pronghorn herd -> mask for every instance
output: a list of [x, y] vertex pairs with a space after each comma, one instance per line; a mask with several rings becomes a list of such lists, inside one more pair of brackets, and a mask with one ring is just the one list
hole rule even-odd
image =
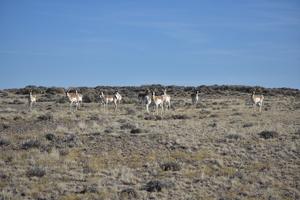
[[[156, 96], [155, 91], [150, 92], [148, 89], [145, 93], [141, 93], [137, 96], [140, 101], [146, 105], [146, 110], [149, 114], [149, 107], [153, 101], [155, 106], [155, 110], [158, 115], [159, 109], [161, 109], [161, 115], [164, 111], [164, 109], [171, 109], [171, 96], [167, 94], [167, 90], [165, 88], [161, 96]], [[117, 91], [112, 95], [105, 95], [102, 91], [99, 96], [101, 103], [106, 109], [109, 103], [114, 103], [114, 109], [117, 110], [118, 106], [121, 102], [122, 98], [121, 94]], [[80, 108], [80, 104], [82, 104], [83, 99], [83, 95], [76, 90], [72, 92], [68, 91], [65, 92], [66, 96], [70, 102], [70, 111], [75, 103], [76, 109]], [[264, 99], [264, 95], [256, 95], [256, 91], [254, 89], [251, 96], [251, 101], [255, 110], [256, 105], [259, 107], [259, 111], [261, 113]], [[33, 95], [30, 89], [28, 99], [29, 109], [31, 110], [33, 105], [36, 103], [37, 99], [36, 95]], [[199, 91], [194, 91], [191, 95], [191, 101], [192, 105], [196, 105], [199, 100]]]

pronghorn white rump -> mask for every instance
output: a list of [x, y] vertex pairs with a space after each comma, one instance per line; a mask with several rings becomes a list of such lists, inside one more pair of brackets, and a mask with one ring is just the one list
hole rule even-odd
[[121, 104], [120, 103], [122, 99], [122, 97], [118, 91], [116, 91], [115, 95], [117, 100], [117, 103]]
[[198, 103], [199, 97], [199, 91], [197, 91], [191, 94], [192, 104], [195, 105]]
[[259, 108], [259, 112], [263, 111], [262, 110], [263, 103], [264, 99], [264, 96], [262, 95], [256, 95], [255, 93], [255, 89], [252, 93], [251, 98], [252, 104], [253, 102], [253, 107], [258, 106]]
[[139, 93], [138, 96], [139, 101], [143, 104], [145, 104], [146, 108], [146, 110], [149, 114], [149, 105], [151, 104], [152, 100], [151, 92], [148, 90], [142, 93]]
[[31, 111], [33, 104], [37, 103], [36, 102], [36, 95], [32, 95], [32, 91], [30, 91], [29, 93], [28, 102], [29, 108]]

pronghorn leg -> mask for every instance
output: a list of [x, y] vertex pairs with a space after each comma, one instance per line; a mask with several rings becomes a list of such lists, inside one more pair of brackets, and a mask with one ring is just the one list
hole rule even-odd
[[149, 106], [150, 105], [146, 104], [146, 110], [148, 114], [149, 112]]
[[262, 101], [259, 105], [259, 112], [263, 111], [262, 110]]

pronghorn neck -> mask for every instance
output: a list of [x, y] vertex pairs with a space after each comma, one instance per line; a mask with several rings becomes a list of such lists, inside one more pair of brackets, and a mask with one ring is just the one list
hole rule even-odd
[[159, 100], [157, 99], [162, 99], [162, 96], [156, 96], [154, 91], [152, 94], [152, 99], [155, 101]]

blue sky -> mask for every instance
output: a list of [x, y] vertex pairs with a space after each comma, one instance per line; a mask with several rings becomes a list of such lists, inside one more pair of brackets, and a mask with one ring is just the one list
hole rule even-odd
[[118, 1], [84, 0], [53, 0], [49, 1], [35, 0], [0, 0], [0, 88], [23, 87], [27, 85], [60, 86], [136, 85], [148, 84], [183, 85], [221, 84], [258, 85], [268, 87], [287, 87], [300, 88], [300, 0], [221, 0], [216, 1], [202, 0], [122, 0]]

